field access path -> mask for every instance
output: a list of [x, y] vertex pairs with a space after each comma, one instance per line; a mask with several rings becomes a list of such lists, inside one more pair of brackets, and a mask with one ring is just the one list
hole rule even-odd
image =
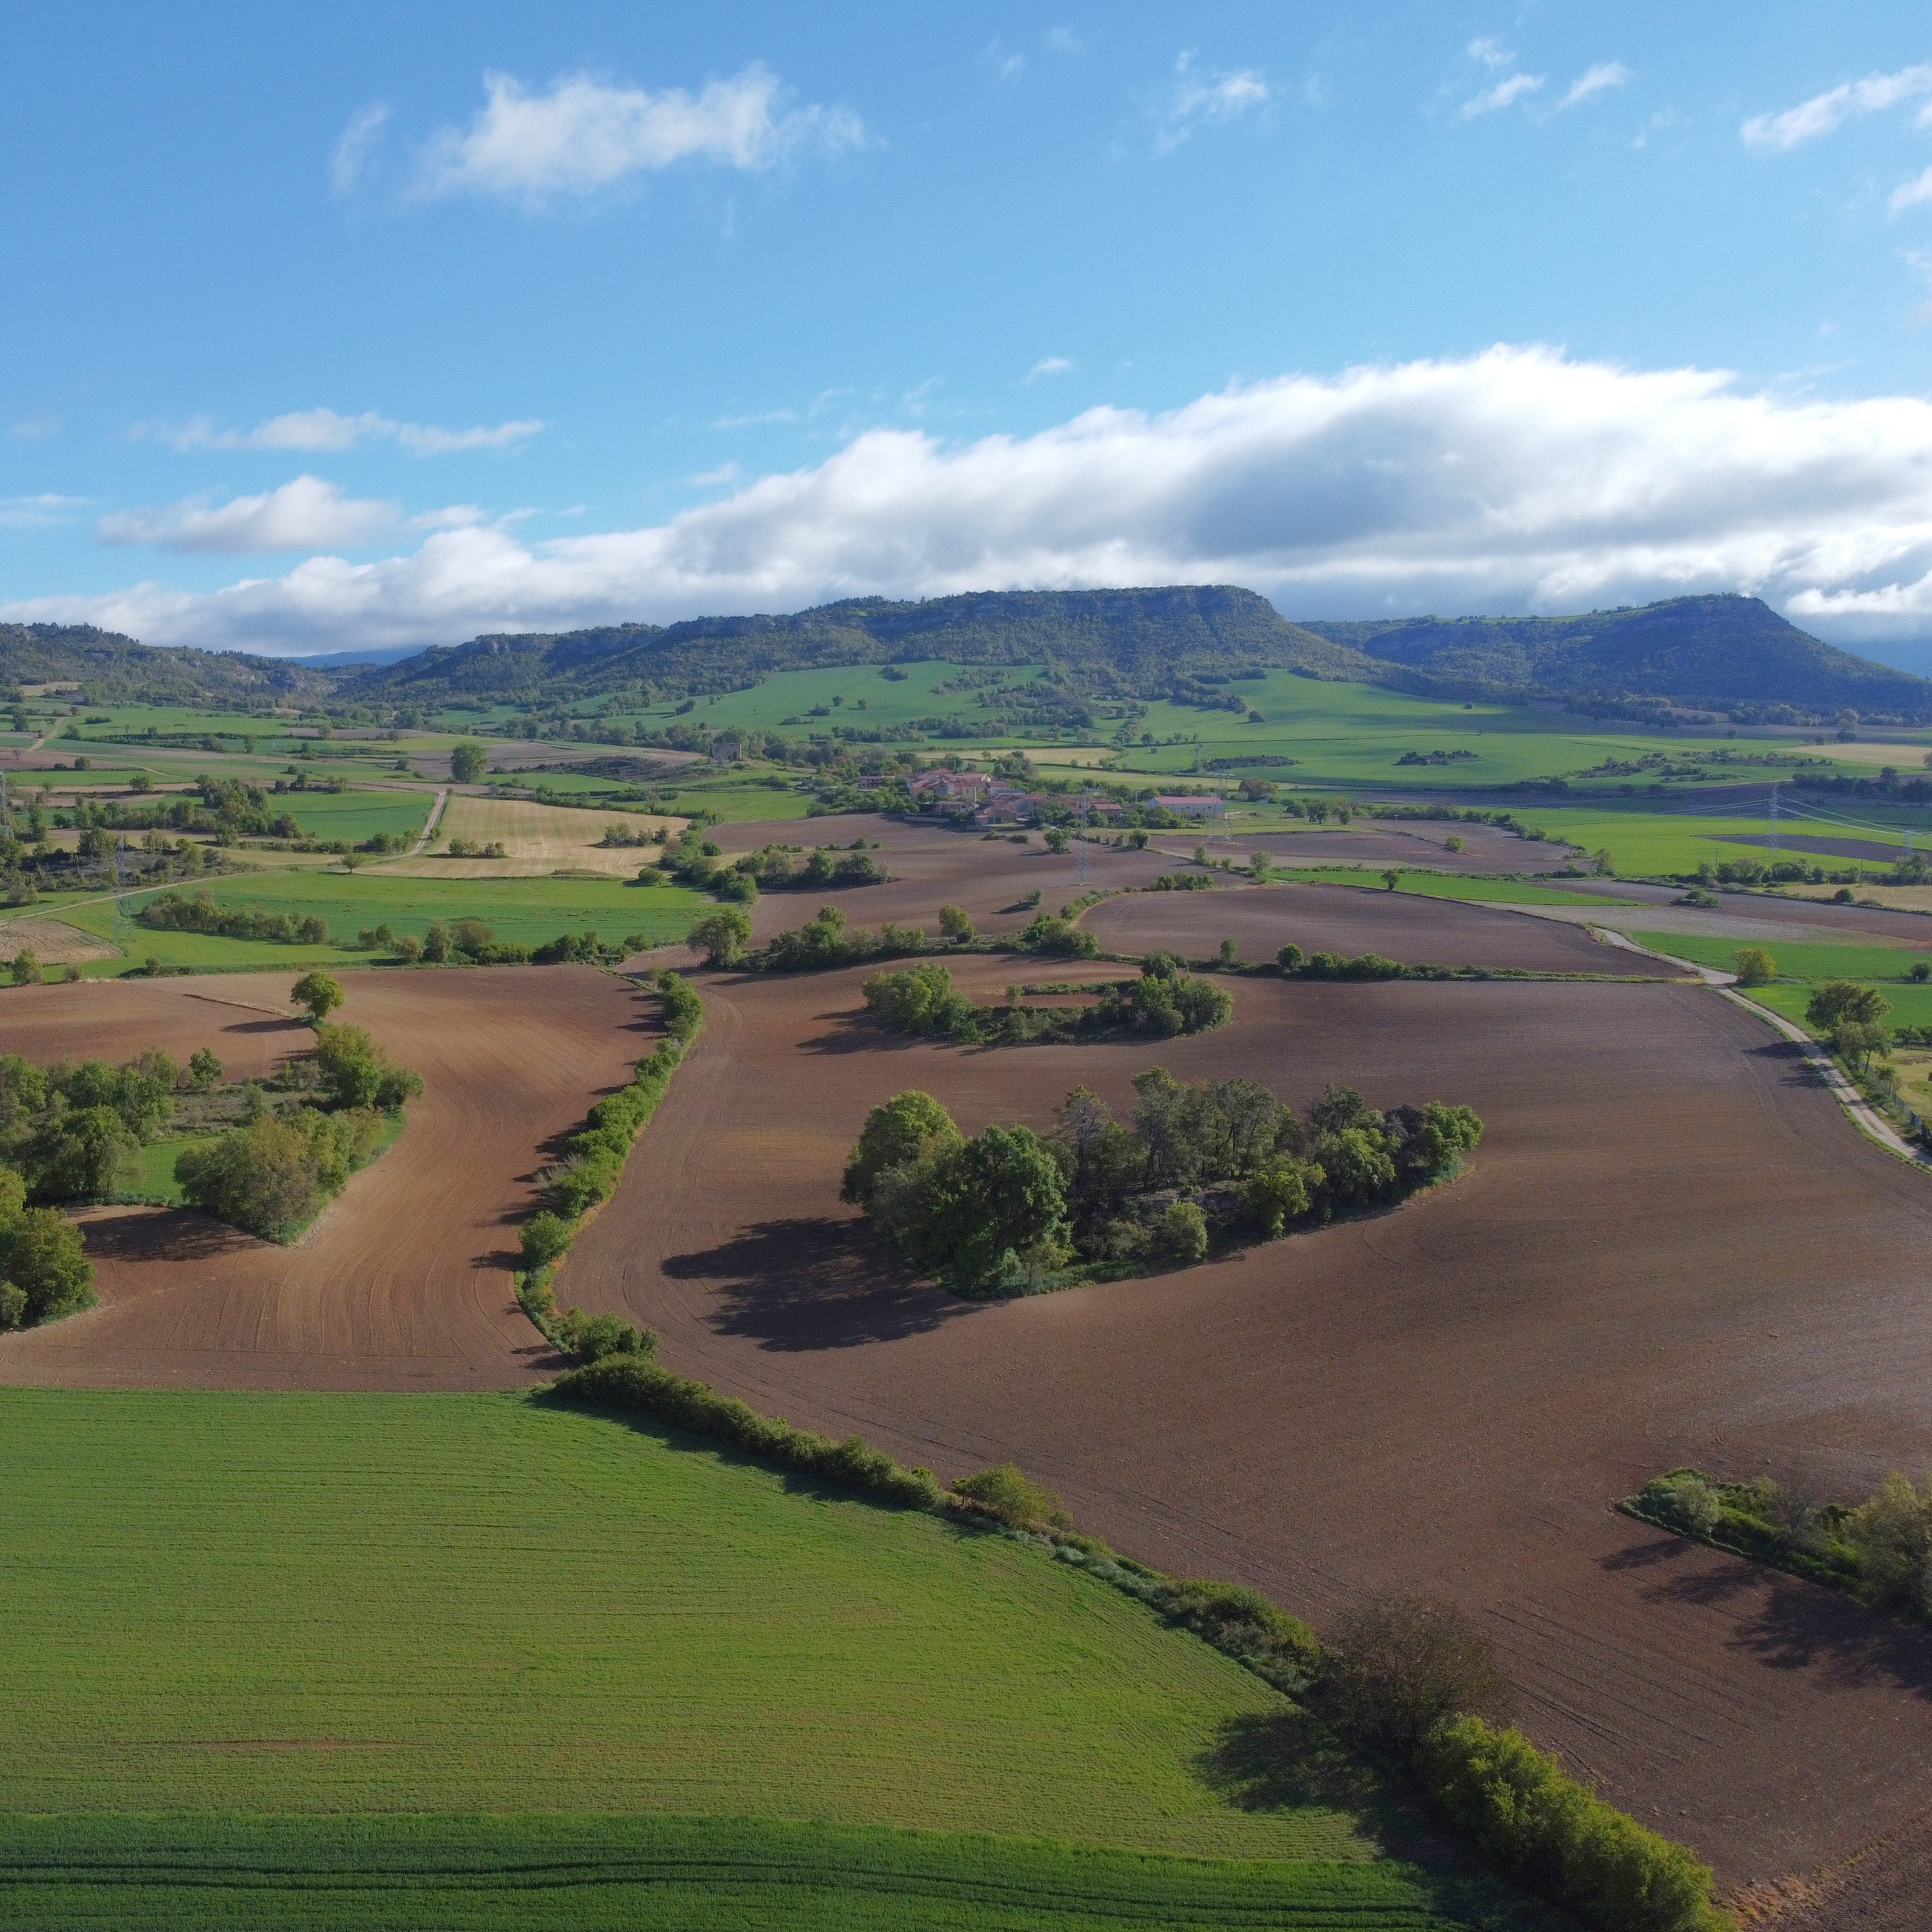
[[[586, 967], [347, 975], [346, 1020], [366, 1026], [396, 1059], [421, 1071], [427, 1085], [400, 1138], [360, 1174], [296, 1245], [278, 1249], [187, 1210], [110, 1208], [84, 1216], [100, 1306], [45, 1328], [0, 1339], [0, 1382], [68, 1386], [320, 1389], [496, 1389], [535, 1381], [560, 1365], [514, 1305], [509, 1275], [516, 1246], [511, 1218], [527, 1208], [542, 1145], [578, 1123], [596, 1094], [622, 1083], [655, 1030], [654, 1004], [627, 984]], [[98, 1056], [120, 1061], [155, 1043], [182, 1061], [200, 1046], [220, 1052], [229, 1079], [260, 1077], [309, 1037], [286, 1006], [290, 974], [86, 982], [16, 990], [6, 995], [4, 1046], [39, 1062]]]
[[[655, 1324], [669, 1364], [804, 1425], [868, 1437], [946, 1476], [1010, 1456], [1060, 1490], [1083, 1525], [1163, 1568], [1249, 1580], [1318, 1621], [1368, 1590], [1423, 1586], [1478, 1606], [1506, 1655], [1532, 1732], [1646, 1821], [1695, 1845], [1735, 1882], [1809, 1872], [1843, 1859], [1932, 1806], [1932, 1640], [1816, 1589], [1651, 1532], [1612, 1507], [1650, 1474], [1686, 1462], [1739, 1475], [1768, 1468], [1845, 1495], [1892, 1468], [1932, 1465], [1931, 1186], [1856, 1133], [1798, 1049], [1714, 992], [1690, 982], [1235, 982], [1236, 1023], [1222, 1033], [1161, 1043], [972, 1051], [884, 1039], [862, 1020], [856, 972], [783, 980], [705, 975], [707, 1028], [610, 1203], [582, 1237], [560, 1284], [564, 1298]], [[1440, 1097], [1474, 1104], [1488, 1128], [1469, 1174], [1400, 1209], [1164, 1276], [1003, 1304], [968, 1304], [912, 1281], [836, 1199], [839, 1168], [869, 1106], [909, 1086], [934, 1092], [969, 1131], [998, 1119], [1043, 1125], [1076, 1082], [1125, 1106], [1132, 1073], [1157, 1061], [1183, 1077], [1246, 1074], [1304, 1104], [1331, 1079], [1359, 1085], [1378, 1104]], [[1642, 964], [1565, 925], [1406, 896], [1301, 887], [1117, 899], [1090, 916], [1109, 944], [1208, 950], [1226, 932], [1252, 958], [1280, 940], [1408, 957], [1612, 972]], [[958, 969], [988, 995], [1014, 972], [993, 958]]]

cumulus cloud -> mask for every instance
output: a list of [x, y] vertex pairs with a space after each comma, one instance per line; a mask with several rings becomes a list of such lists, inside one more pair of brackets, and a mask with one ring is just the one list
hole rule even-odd
[[1932, 634], [1932, 400], [1911, 395], [1809, 402], [1745, 389], [1721, 370], [1635, 370], [1535, 346], [1498, 346], [1478, 356], [1286, 376], [1208, 395], [1165, 414], [1098, 407], [1032, 436], [995, 436], [954, 448], [916, 430], [868, 430], [818, 466], [761, 478], [646, 528], [526, 542], [502, 521], [436, 532], [412, 551], [363, 563], [315, 555], [288, 572], [200, 594], [148, 582], [110, 596], [41, 598], [0, 608], [0, 617], [92, 622], [159, 642], [292, 651], [458, 641], [481, 632], [800, 608], [845, 595], [937, 596], [973, 589], [1234, 581], [1267, 592], [1292, 614], [1342, 616], [1402, 610], [1576, 610], [1690, 592], [1747, 590], [1844, 635]]
[[136, 434], [156, 436], [180, 451], [209, 448], [334, 453], [371, 441], [393, 440], [408, 454], [424, 455], [508, 448], [541, 433], [548, 424], [539, 419], [527, 419], [457, 430], [397, 421], [373, 411], [352, 416], [322, 407], [278, 416], [242, 432], [220, 428], [206, 416], [182, 424], [137, 424]]
[[1036, 362], [1028, 372], [1028, 380], [1070, 373], [1076, 365], [1069, 358], [1057, 356], [1048, 356]]
[[493, 72], [484, 76], [488, 100], [466, 129], [443, 128], [431, 137], [422, 154], [415, 192], [424, 200], [467, 193], [538, 205], [561, 194], [585, 196], [687, 160], [702, 160], [746, 172], [761, 172], [808, 147], [832, 152], [863, 145], [866, 132], [857, 118], [841, 106], [784, 106], [782, 84], [770, 70], [755, 63], [731, 78], [710, 82], [694, 96], [678, 88], [658, 93], [604, 83], [585, 74], [565, 77], [544, 92], [530, 92], [514, 76]]
[[1498, 38], [1484, 35], [1473, 40], [1468, 44], [1467, 52], [1470, 57], [1493, 70], [1509, 67], [1514, 64], [1517, 56], [1515, 51], [1508, 47]]
[[1625, 85], [1632, 77], [1631, 70], [1619, 61], [1594, 64], [1575, 80], [1557, 104], [1556, 111], [1562, 112], [1601, 92]]
[[1472, 119], [1505, 108], [1524, 96], [1540, 91], [1546, 83], [1546, 76], [1518, 73], [1512, 74], [1465, 102], [1460, 111], [1462, 118]]
[[1265, 104], [1273, 92], [1262, 73], [1252, 69], [1222, 71], [1199, 68], [1194, 52], [1185, 51], [1177, 58], [1174, 82], [1158, 104], [1156, 148], [1159, 152], [1172, 152], [1202, 128], [1226, 124]]
[[155, 544], [179, 552], [240, 555], [358, 545], [389, 531], [401, 520], [398, 506], [386, 501], [346, 498], [335, 484], [305, 474], [269, 493], [236, 497], [218, 506], [201, 496], [162, 507], [140, 508], [103, 517], [97, 526], [97, 536], [106, 543]]
[[[1761, 154], [1784, 153], [1834, 132], [1847, 121], [1932, 94], [1932, 64], [1923, 64], [1838, 86], [1783, 112], [1754, 116], [1742, 123], [1740, 135], [1746, 147]], [[1918, 117], [1922, 125], [1928, 121], [1924, 110]]]

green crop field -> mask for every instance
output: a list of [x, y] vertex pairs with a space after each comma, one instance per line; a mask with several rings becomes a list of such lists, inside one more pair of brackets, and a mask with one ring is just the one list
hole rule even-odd
[[[1264, 1684], [1106, 1584], [1012, 1540], [818, 1490], [686, 1438], [510, 1396], [248, 1395], [0, 1390], [0, 1456], [34, 1475], [0, 1493], [11, 1682], [0, 1717], [0, 1812], [58, 1814], [0, 1835], [0, 1911], [10, 1924], [333, 1924], [304, 1894], [328, 1891], [345, 1923], [537, 1923], [526, 1888], [622, 1878], [648, 1894], [653, 1866], [723, 1864], [783, 1924], [794, 1882], [811, 1910], [844, 1885], [860, 1894], [843, 1923], [1036, 1924], [1069, 1910], [1192, 1898], [1174, 1923], [1397, 1925], [1486, 1923], [1503, 1891], [1478, 1885], [1445, 1912], [1420, 1873], [1382, 1856], [1383, 1834], [1414, 1829], [1386, 1793]], [[722, 1823], [680, 1840], [674, 1818], [929, 1827], [1211, 1858], [1307, 1862], [1267, 1870], [1160, 1867], [1017, 1846], [1010, 1871], [985, 1849], [876, 1836], [856, 1858], [848, 1840]], [[650, 1814], [649, 1828], [598, 1819], [370, 1822], [352, 1814]], [[763, 1924], [685, 1903], [666, 1917], [568, 1916], [569, 1924]], [[955, 1916], [893, 1918], [895, 1891], [930, 1896]], [[410, 1895], [391, 1917], [352, 1918], [387, 1886]], [[460, 1918], [480, 1886], [503, 1916]]]
[[[652, 944], [680, 938], [706, 900], [694, 891], [675, 886], [640, 886], [622, 880], [492, 878], [442, 880], [386, 876], [376, 870], [352, 872], [293, 871], [232, 874], [170, 889], [189, 893], [205, 889], [218, 904], [322, 917], [330, 927], [331, 942], [319, 946], [239, 940], [134, 925], [125, 943], [126, 958], [206, 970], [293, 967], [308, 963], [352, 964], [368, 959], [353, 946], [358, 931], [387, 922], [398, 934], [423, 934], [433, 919], [481, 918], [502, 941], [532, 946], [568, 932], [596, 931], [608, 941], [641, 932]], [[116, 918], [112, 900], [42, 902], [30, 912], [53, 912], [80, 928], [111, 940]], [[124, 958], [88, 962], [84, 969], [92, 976], [124, 970]], [[134, 910], [158, 896], [158, 890], [128, 896]], [[0, 921], [0, 951], [4, 949], [5, 923]]]
[[231, 1932], [262, 1926], [293, 1932], [379, 1927], [392, 1932], [1040, 1932], [1076, 1924], [1086, 1932], [1128, 1932], [1128, 1928], [1281, 1928], [1282, 1932], [1548, 1932], [1554, 1915], [1502, 1901], [1491, 1888], [1396, 1863], [1207, 1861], [1010, 1838], [748, 1820], [531, 1815], [497, 1818], [350, 1816], [338, 1817], [0, 1820], [0, 1924], [53, 1932], [155, 1925], [174, 1932]]
[[[1856, 944], [1765, 942], [1765, 949], [1772, 953], [1780, 978], [1806, 983], [1837, 977], [1886, 986], [1888, 993], [1894, 984], [1906, 980], [1914, 960], [1921, 958], [1932, 964], [1932, 922], [1928, 922], [1928, 937], [1922, 946], [1873, 940]], [[1677, 933], [1633, 932], [1630, 935], [1640, 943], [1707, 967], [1733, 970], [1739, 941]]]

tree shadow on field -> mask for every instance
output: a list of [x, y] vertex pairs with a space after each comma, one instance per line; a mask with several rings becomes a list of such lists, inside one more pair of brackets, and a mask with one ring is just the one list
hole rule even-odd
[[1418, 1867], [1413, 1876], [1432, 1893], [1433, 1906], [1454, 1922], [1550, 1932], [1569, 1923], [1528, 1898], [1498, 1885], [1466, 1850], [1438, 1828], [1400, 1780], [1354, 1751], [1321, 1719], [1304, 1708], [1292, 1707], [1230, 1718], [1217, 1727], [1213, 1744], [1193, 1762], [1196, 1774], [1232, 1808], [1250, 1813], [1300, 1810], [1339, 1814], [1390, 1856]]
[[659, 1265], [668, 1277], [719, 1282], [722, 1306], [710, 1322], [720, 1334], [750, 1337], [775, 1350], [808, 1352], [905, 1339], [973, 1312], [975, 1305], [916, 1282], [858, 1221], [802, 1216], [754, 1224], [717, 1248], [666, 1258]]
[[1868, 1606], [1842, 1592], [1688, 1539], [1659, 1534], [1600, 1560], [1605, 1570], [1668, 1570], [1639, 1592], [1646, 1602], [1706, 1608], [1730, 1613], [1734, 1622], [1726, 1642], [1774, 1670], [1811, 1672], [1826, 1686], [1846, 1690], [1887, 1686], [1932, 1701], [1932, 1630], [1884, 1610]]
[[155, 1208], [86, 1216], [82, 1222], [88, 1258], [96, 1263], [140, 1264], [160, 1262], [206, 1262], [232, 1252], [274, 1252], [272, 1244], [230, 1226], [196, 1209]]
[[1781, 1039], [1774, 1042], [1746, 1048], [1748, 1057], [1772, 1063], [1780, 1076], [1780, 1084], [1788, 1086], [1822, 1088], [1828, 1084], [1823, 1070], [1797, 1042]]

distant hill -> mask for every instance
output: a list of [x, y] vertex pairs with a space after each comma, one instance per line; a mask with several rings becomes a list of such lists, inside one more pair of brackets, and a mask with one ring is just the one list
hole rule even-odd
[[1426, 618], [1364, 621], [1306, 620], [1300, 627], [1407, 673], [1394, 681], [1418, 688], [1516, 696], [1532, 693], [1588, 700], [1645, 696], [1721, 710], [1786, 706], [1828, 719], [1842, 712], [1917, 721], [1932, 719], [1932, 681], [1870, 662], [1828, 644], [1791, 625], [1756, 597], [1724, 595], [1679, 598], [1647, 605], [1570, 616]]
[[770, 673], [820, 665], [940, 659], [969, 664], [1052, 665], [1085, 693], [1197, 698], [1246, 670], [1286, 667], [1324, 679], [1383, 677], [1382, 668], [1360, 652], [1290, 624], [1259, 595], [1233, 586], [1176, 586], [1147, 590], [974, 593], [916, 602], [855, 598], [791, 615], [702, 618], [663, 627], [628, 625], [565, 633], [484, 636], [454, 650], [433, 649], [384, 670], [361, 674], [344, 686], [345, 694], [418, 706], [461, 697], [509, 699], [592, 694], [628, 686], [677, 686], [703, 692], [740, 687]]
[[205, 652], [188, 647], [150, 648], [127, 636], [86, 626], [0, 624], [0, 692], [23, 686], [77, 682], [89, 701], [148, 702], [174, 704], [206, 702], [225, 708], [325, 694], [332, 681], [295, 662], [236, 653]]

